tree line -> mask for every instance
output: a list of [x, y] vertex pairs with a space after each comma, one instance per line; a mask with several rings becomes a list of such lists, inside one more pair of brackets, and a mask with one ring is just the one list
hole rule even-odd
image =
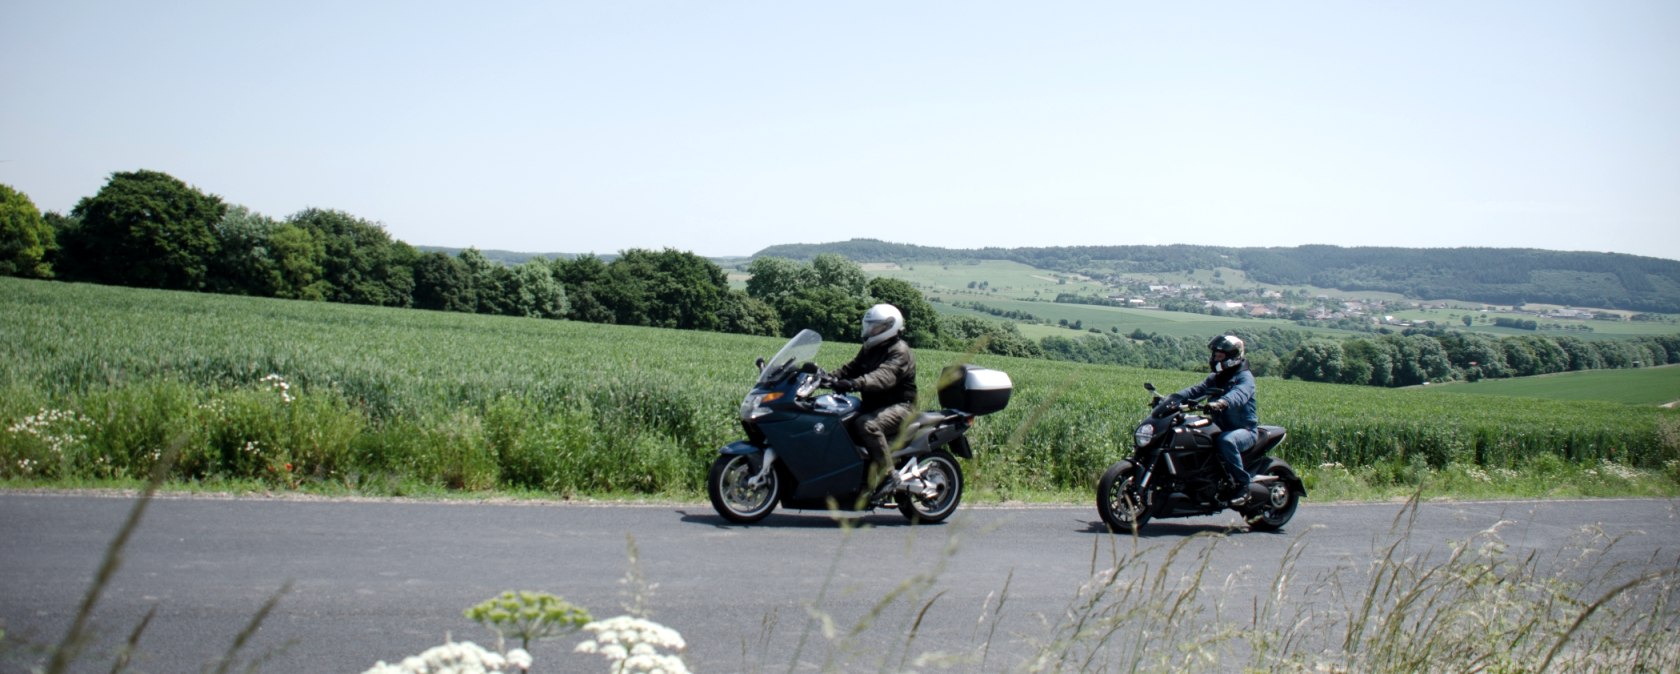
[[1292, 352], [1280, 371], [1283, 376], [1311, 381], [1395, 387], [1442, 381], [1518, 377], [1596, 369], [1628, 368], [1680, 363], [1680, 335], [1650, 336], [1620, 340], [1586, 340], [1572, 336], [1523, 335], [1502, 337], [1459, 331], [1414, 331], [1372, 338], [1356, 337], [1336, 342], [1321, 340], [1304, 344]]
[[1428, 249], [1310, 245], [1296, 247], [1242, 248], [1190, 245], [948, 249], [887, 243], [868, 238], [844, 242], [771, 246], [757, 254], [802, 259], [821, 253], [838, 253], [854, 259], [908, 263], [921, 261], [952, 262], [993, 259], [1014, 261], [1039, 268], [1114, 280], [1126, 273], [1180, 273], [1202, 269], [1232, 268], [1245, 271], [1256, 282], [1278, 285], [1305, 285], [1346, 290], [1394, 292], [1420, 300], [1454, 299], [1499, 304], [1542, 303], [1663, 313], [1680, 313], [1680, 298], [1673, 292], [1680, 287], [1680, 261], [1615, 253], [1573, 252], [1512, 248], [1452, 248]]
[[808, 263], [761, 257], [748, 265], [752, 278], [745, 291], [731, 288], [725, 270], [704, 257], [678, 250], [625, 250], [608, 261], [589, 254], [569, 259], [534, 257], [517, 264], [502, 264], [471, 248], [452, 254], [422, 251], [389, 235], [382, 226], [341, 211], [311, 208], [278, 220], [204, 192], [165, 173], [145, 170], [115, 173], [95, 195], [81, 199], [68, 214], [41, 213], [27, 195], [0, 184], [0, 275], [165, 289], [760, 335], [789, 335], [808, 326], [835, 340], [856, 341], [859, 318], [871, 304], [887, 301], [906, 314], [906, 337], [917, 347], [961, 348], [994, 332], [1003, 335], [989, 342], [997, 352], [1018, 352], [1018, 336], [1000, 324], [976, 324], [973, 319], [942, 320], [919, 292], [902, 279], [868, 278], [860, 266], [838, 255], [819, 255]]

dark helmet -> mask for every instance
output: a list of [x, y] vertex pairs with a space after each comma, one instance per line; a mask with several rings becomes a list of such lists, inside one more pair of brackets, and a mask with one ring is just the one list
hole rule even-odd
[[[1212, 339], [1208, 345], [1210, 352], [1210, 367], [1213, 372], [1219, 372], [1228, 368], [1238, 366], [1244, 357], [1244, 344], [1242, 340], [1234, 335], [1221, 335]], [[1216, 353], [1224, 353], [1224, 359], [1219, 359]]]

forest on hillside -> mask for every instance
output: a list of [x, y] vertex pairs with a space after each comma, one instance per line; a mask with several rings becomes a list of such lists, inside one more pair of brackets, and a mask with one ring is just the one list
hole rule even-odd
[[777, 245], [760, 251], [756, 255], [803, 260], [822, 253], [839, 254], [855, 261], [910, 263], [920, 261], [1006, 260], [1041, 268], [1104, 279], [1130, 273], [1164, 273], [1223, 268], [1242, 270], [1254, 281], [1283, 286], [1298, 285], [1354, 291], [1390, 292], [1421, 300], [1455, 299], [1505, 305], [1536, 303], [1660, 313], [1680, 313], [1680, 261], [1615, 253], [1571, 252], [1516, 248], [1403, 248], [1314, 245], [1285, 248], [1232, 248], [1194, 245], [947, 249], [860, 239], [838, 243]]

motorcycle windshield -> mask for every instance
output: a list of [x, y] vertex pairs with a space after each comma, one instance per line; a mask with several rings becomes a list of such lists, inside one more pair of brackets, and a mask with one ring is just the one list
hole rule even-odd
[[763, 386], [777, 381], [793, 371], [797, 370], [806, 362], [814, 361], [823, 342], [819, 334], [806, 328], [797, 334], [787, 342], [765, 366], [758, 380], [758, 385]]

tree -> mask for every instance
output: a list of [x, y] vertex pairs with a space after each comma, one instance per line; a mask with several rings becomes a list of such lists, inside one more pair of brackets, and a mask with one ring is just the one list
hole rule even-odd
[[477, 313], [501, 315], [507, 312], [507, 299], [503, 293], [503, 283], [499, 275], [506, 272], [503, 266], [490, 260], [475, 248], [469, 247], [459, 253], [457, 258], [465, 272], [468, 286], [475, 301], [474, 311]]
[[329, 286], [327, 297], [329, 301], [386, 306], [412, 306], [413, 280], [412, 265], [419, 254], [405, 243], [393, 241], [381, 225], [361, 219], [341, 211], [310, 208], [293, 215], [287, 222], [317, 233], [326, 253], [322, 259], [322, 277]]
[[914, 347], [937, 348], [943, 346], [939, 328], [939, 318], [934, 308], [916, 288], [905, 280], [887, 277], [877, 277], [868, 281], [867, 290], [874, 301], [893, 305], [905, 316], [904, 337]]
[[1504, 339], [1500, 344], [1503, 354], [1504, 362], [1512, 376], [1529, 376], [1541, 373], [1539, 369], [1539, 361], [1529, 343], [1521, 340], [1511, 339]]
[[569, 307], [567, 317], [573, 320], [597, 323], [612, 323], [616, 319], [612, 309], [602, 302], [599, 289], [607, 282], [608, 272], [606, 263], [595, 255], [583, 255], [571, 260], [556, 260], [552, 265], [558, 280], [567, 292]]
[[57, 241], [55, 233], [28, 196], [4, 184], [0, 184], [0, 275], [34, 278], [53, 278], [53, 271], [49, 259], [57, 250]]
[[1286, 378], [1293, 378], [1316, 382], [1333, 382], [1342, 380], [1342, 348], [1338, 344], [1331, 342], [1310, 342], [1296, 349], [1289, 358], [1284, 374]]
[[721, 324], [720, 329], [727, 333], [769, 336], [782, 335], [782, 321], [776, 310], [767, 303], [751, 296], [744, 291], [731, 289], [726, 297], [720, 313]]
[[746, 291], [748, 295], [773, 305], [800, 290], [815, 285], [815, 275], [811, 270], [787, 259], [770, 257], [760, 257], [754, 259], [748, 264], [747, 271], [750, 275], [746, 284]]
[[1452, 366], [1462, 370], [1468, 379], [1475, 380], [1483, 377], [1498, 378], [1507, 376], [1503, 349], [1498, 339], [1492, 336], [1461, 332], [1450, 332], [1436, 338]]
[[1554, 341], [1547, 337], [1536, 335], [1524, 335], [1508, 339], [1513, 339], [1523, 342], [1534, 356], [1535, 360], [1533, 370], [1533, 374], [1547, 374], [1568, 371], [1569, 357]]
[[505, 273], [499, 275], [502, 283], [502, 295], [505, 299], [504, 312], [508, 315], [538, 318], [560, 318], [566, 314], [566, 298], [564, 290], [554, 276], [550, 267], [544, 261], [533, 258], [512, 269], [504, 268]]
[[1025, 338], [1014, 323], [993, 321], [971, 316], [942, 316], [941, 330], [950, 346], [960, 350], [1018, 357], [1042, 357], [1046, 354], [1040, 345]]
[[1394, 371], [1391, 386], [1411, 386], [1433, 381], [1441, 381], [1453, 378], [1454, 366], [1440, 341], [1428, 335], [1420, 334], [1404, 335], [1386, 335], [1379, 340], [1394, 352]]
[[802, 329], [812, 329], [832, 341], [859, 342], [859, 321], [869, 305], [863, 298], [849, 295], [835, 287], [823, 286], [803, 289], [784, 299], [777, 309], [783, 320], [783, 336], [791, 336]]
[[220, 198], [200, 191], [164, 173], [146, 170], [114, 174], [95, 196], [83, 198], [70, 214], [80, 224], [68, 231], [72, 239], [62, 242], [66, 255], [77, 259], [75, 268], [87, 280], [102, 283], [155, 288], [198, 290], [205, 286], [209, 263], [216, 253], [217, 241], [214, 228], [227, 209]]
[[466, 266], [460, 259], [441, 252], [430, 252], [419, 255], [414, 266], [414, 307], [435, 310], [473, 313], [477, 307], [477, 294], [472, 284], [472, 278]]
[[1342, 342], [1342, 365], [1337, 381], [1341, 383], [1381, 386], [1391, 386], [1395, 364], [1392, 348], [1364, 338], [1351, 338]]
[[860, 266], [844, 257], [837, 254], [826, 253], [815, 256], [811, 263], [811, 270], [815, 277], [814, 281], [817, 285], [839, 288], [842, 292], [855, 297], [865, 296], [867, 277]]
[[728, 291], [727, 275], [715, 263], [692, 253], [668, 248], [658, 252], [639, 249], [624, 251], [607, 267], [613, 299], [608, 304], [613, 307], [618, 323], [623, 324], [694, 330], [718, 330], [722, 322], [719, 315]]
[[279, 265], [271, 251], [270, 241], [279, 223], [243, 206], [230, 206], [215, 228], [218, 243], [217, 252], [210, 264], [206, 288], [212, 292], [265, 297], [276, 297], [282, 281]]
[[326, 299], [331, 288], [329, 283], [322, 278], [323, 269], [322, 262], [326, 254], [322, 238], [317, 232], [284, 222], [274, 229], [269, 238], [269, 251], [276, 262], [280, 280], [274, 296], [282, 298], [322, 301]]
[[1574, 336], [1560, 336], [1554, 340], [1568, 357], [1569, 364], [1567, 369], [1574, 371], [1598, 369], [1604, 366], [1599, 353], [1586, 341]]

